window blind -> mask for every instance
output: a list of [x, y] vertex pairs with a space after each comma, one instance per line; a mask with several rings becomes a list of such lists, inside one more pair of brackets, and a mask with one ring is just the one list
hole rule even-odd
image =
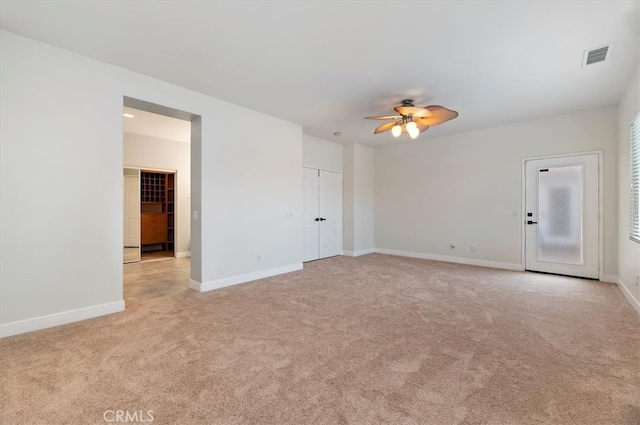
[[640, 243], [640, 114], [638, 114], [632, 122], [631, 127], [630, 154], [630, 169], [629, 218], [630, 220], [629, 225], [630, 239], [636, 242]]

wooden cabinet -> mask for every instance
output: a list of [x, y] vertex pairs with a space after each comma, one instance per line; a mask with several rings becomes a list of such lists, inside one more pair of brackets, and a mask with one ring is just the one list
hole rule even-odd
[[141, 243], [143, 252], [158, 251], [174, 251], [174, 238], [175, 208], [174, 203], [175, 173], [170, 173], [141, 170], [141, 189], [140, 193], [141, 209]]
[[167, 243], [167, 213], [143, 213], [141, 216], [141, 242], [143, 245], [154, 244]]

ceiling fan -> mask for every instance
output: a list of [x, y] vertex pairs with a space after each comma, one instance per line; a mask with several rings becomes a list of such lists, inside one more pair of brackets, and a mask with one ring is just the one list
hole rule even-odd
[[394, 137], [398, 137], [402, 134], [408, 134], [413, 140], [422, 132], [426, 130], [431, 126], [441, 124], [457, 117], [459, 113], [449, 109], [438, 105], [434, 105], [423, 107], [416, 107], [411, 99], [402, 100], [402, 105], [393, 108], [399, 115], [378, 116], [366, 117], [364, 119], [381, 120], [394, 120], [392, 122], [381, 125], [374, 130], [374, 134], [378, 134], [386, 131], [391, 130]]

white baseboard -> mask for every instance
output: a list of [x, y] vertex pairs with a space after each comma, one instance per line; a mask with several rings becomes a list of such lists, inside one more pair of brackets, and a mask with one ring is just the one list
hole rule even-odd
[[201, 283], [194, 280], [190, 280], [190, 287], [201, 292], [213, 290], [238, 284], [265, 278], [304, 269], [302, 263], [297, 263], [291, 265], [270, 269], [252, 273], [225, 278]]
[[613, 275], [605, 275], [607, 274], [603, 275], [602, 279], [600, 279], [600, 281], [604, 282], [617, 284], [618, 280], [617, 276]]
[[375, 252], [384, 254], [424, 259], [470, 265], [493, 268], [520, 271], [524, 270], [521, 264], [497, 262], [485, 260], [481, 260], [469, 258], [446, 256], [422, 253], [403, 251], [379, 248], [375, 248]]
[[369, 248], [371, 249], [367, 249], [358, 251], [343, 251], [342, 255], [346, 256], [355, 257], [373, 253], [376, 251], [372, 248]]
[[84, 320], [124, 311], [125, 307], [124, 299], [119, 301], [63, 312], [0, 325], [0, 337], [5, 337], [48, 328]]
[[626, 299], [631, 305], [638, 314], [640, 315], [640, 301], [636, 299], [623, 282], [618, 278], [615, 283], [617, 283], [618, 287], [623, 294]]
[[182, 258], [191, 257], [191, 253], [190, 251], [187, 251], [183, 252], [176, 252], [175, 254], [175, 258]]

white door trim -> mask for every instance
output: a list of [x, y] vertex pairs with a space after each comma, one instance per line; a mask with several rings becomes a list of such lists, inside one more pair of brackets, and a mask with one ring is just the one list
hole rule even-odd
[[173, 169], [166, 169], [154, 167], [149, 167], [133, 165], [124, 165], [123, 168], [134, 169], [135, 169], [142, 171], [161, 172], [172, 173], [176, 173], [177, 175], [177, 170]]
[[545, 159], [551, 159], [578, 156], [592, 154], [596, 154], [598, 158], [598, 198], [599, 220], [598, 225], [599, 245], [598, 249], [599, 265], [599, 280], [602, 281], [604, 276], [604, 208], [603, 162], [604, 150], [595, 150], [593, 151], [578, 152], [570, 153], [540, 156], [523, 158], [521, 166], [521, 210], [520, 214], [521, 224], [521, 270], [525, 271], [526, 265], [526, 246], [525, 229], [526, 216], [526, 199], [525, 195], [526, 185], [526, 161]]

